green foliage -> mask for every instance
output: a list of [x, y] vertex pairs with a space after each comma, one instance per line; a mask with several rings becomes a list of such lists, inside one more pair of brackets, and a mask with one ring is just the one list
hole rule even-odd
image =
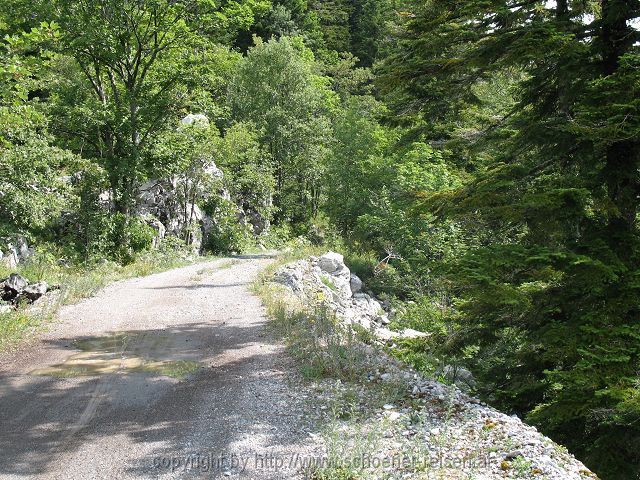
[[389, 19], [394, 13], [392, 9], [392, 3], [388, 0], [357, 0], [353, 2], [353, 9], [350, 16], [351, 46], [350, 50], [360, 61], [361, 65], [370, 66], [378, 59], [382, 45], [381, 39], [389, 32]]
[[[448, 166], [457, 165], [471, 174], [462, 176], [463, 182], [419, 194], [402, 225], [418, 224], [427, 218], [435, 233], [453, 227], [451, 240], [460, 244], [441, 256], [447, 268], [433, 269], [454, 304], [446, 318], [450, 331], [439, 352], [453, 356], [465, 351], [476, 352], [465, 361], [472, 367], [484, 395], [503, 409], [518, 411], [577, 454], [604, 478], [635, 478], [640, 467], [632, 450], [640, 438], [636, 405], [638, 353], [637, 254], [638, 166], [640, 161], [636, 111], [638, 31], [628, 25], [638, 14], [638, 4], [613, 0], [596, 4], [575, 2], [532, 2], [513, 9], [503, 2], [429, 2], [412, 4], [396, 48], [383, 66], [379, 84], [392, 106], [436, 145], [444, 146], [442, 157]], [[434, 258], [404, 255], [422, 279]]]
[[37, 27], [32, 28], [28, 31], [5, 36], [0, 45], [0, 104], [4, 109], [8, 106], [16, 106], [28, 104], [30, 90], [38, 87], [42, 72], [52, 57], [52, 53], [46, 48], [56, 45], [60, 37], [60, 32], [57, 24], [43, 22]]
[[372, 97], [352, 98], [347, 107], [336, 120], [335, 132], [336, 138], [327, 163], [327, 195], [326, 210], [332, 221], [345, 233], [354, 228], [358, 217], [371, 209], [371, 197], [385, 185], [385, 156], [388, 150], [391, 134], [376, 122], [376, 115], [382, 108]]
[[[151, 173], [146, 168], [150, 144], [159, 128], [163, 127], [181, 105], [179, 93], [186, 69], [197, 62], [197, 55], [187, 53], [191, 47], [199, 46], [187, 23], [188, 13], [183, 3], [163, 1], [132, 1], [110, 0], [80, 3], [61, 0], [56, 3], [56, 19], [65, 33], [62, 51], [73, 59], [73, 63], [63, 62], [59, 65], [66, 70], [63, 81], [55, 83], [56, 95], [64, 95], [58, 105], [70, 114], [63, 117], [64, 121], [56, 125], [61, 137], [69, 137], [68, 146], [96, 160], [107, 171], [116, 211], [128, 216], [135, 203], [137, 183]], [[122, 231], [122, 241], [128, 237]]]
[[261, 133], [261, 142], [266, 145], [271, 157], [276, 181], [274, 203], [277, 221], [304, 222], [317, 212], [320, 196], [320, 181], [330, 128], [327, 116], [335, 100], [327, 86], [327, 79], [316, 74], [313, 54], [297, 39], [282, 38], [264, 43], [260, 42], [248, 52], [247, 57], [238, 66], [229, 89], [229, 100], [235, 120], [252, 123]]
[[214, 220], [206, 236], [204, 246], [206, 251], [213, 253], [235, 253], [240, 252], [248, 246], [252, 237], [249, 227], [239, 221], [239, 214], [237, 205], [233, 202], [222, 198], [217, 198], [206, 205], [206, 209], [210, 214]]
[[84, 261], [88, 261], [108, 255], [114, 248], [111, 224], [112, 220], [102, 194], [108, 189], [107, 175], [104, 170], [94, 165], [90, 165], [82, 172], [79, 183], [79, 207], [66, 226], [65, 233], [79, 252]]
[[72, 153], [49, 145], [45, 138], [32, 137], [21, 144], [0, 150], [0, 221], [11, 223], [18, 229], [25, 231], [43, 232], [45, 228], [54, 228], [63, 212], [76, 208], [77, 198], [75, 194], [71, 175], [81, 164]]
[[275, 249], [279, 250], [286, 246], [293, 236], [292, 230], [288, 224], [284, 224], [280, 225], [274, 225], [272, 226], [257, 237], [257, 242], [268, 249]]
[[434, 216], [426, 214], [415, 215], [412, 208], [417, 199], [436, 192], [449, 191], [461, 184], [462, 173], [446, 163], [442, 154], [423, 142], [414, 142], [404, 145], [397, 131], [382, 126], [376, 118], [386, 111], [374, 99], [365, 96], [351, 99], [335, 125], [336, 139], [328, 162], [327, 173], [328, 178], [326, 211], [332, 221], [357, 249], [376, 252], [381, 262], [370, 282], [375, 290], [385, 289], [397, 295], [406, 296], [415, 291], [426, 291], [428, 279], [420, 274], [427, 273], [433, 264], [464, 248], [456, 222], [438, 222]]
[[129, 220], [128, 225], [125, 226], [126, 231], [129, 239], [128, 244], [131, 251], [134, 254], [142, 252], [151, 248], [152, 246], [155, 235], [155, 230], [140, 218], [134, 218]]
[[46, 48], [55, 45], [60, 36], [56, 24], [43, 23], [38, 27], [26, 32], [7, 35], [0, 44], [0, 224], [11, 224], [11, 229], [34, 235], [47, 234], [46, 230], [55, 228], [62, 213], [75, 207], [76, 199], [70, 175], [82, 166], [79, 159], [69, 152], [53, 146], [46, 130], [46, 120], [36, 109], [29, 97], [30, 92], [39, 88], [43, 74], [53, 55]]
[[247, 214], [258, 214], [267, 227], [273, 214], [273, 199], [275, 184], [271, 157], [259, 140], [259, 134], [251, 124], [236, 123], [227, 130], [219, 149], [218, 165], [224, 172], [225, 185], [234, 200]]
[[356, 275], [366, 283], [374, 274], [375, 268], [379, 262], [374, 253], [370, 252], [358, 252], [351, 249], [345, 253], [345, 264], [349, 267], [350, 271]]
[[158, 178], [171, 178], [174, 198], [180, 213], [177, 219], [179, 224], [179, 233], [187, 244], [191, 244], [198, 233], [199, 227], [199, 220], [196, 215], [196, 205], [201, 204], [211, 195], [215, 195], [221, 186], [221, 180], [216, 172], [211, 171], [215, 166], [213, 160], [216, 156], [220, 142], [219, 134], [216, 128], [205, 122], [195, 122], [191, 124], [180, 124], [177, 130], [167, 132], [159, 136], [154, 147], [154, 158], [153, 167], [157, 172]]

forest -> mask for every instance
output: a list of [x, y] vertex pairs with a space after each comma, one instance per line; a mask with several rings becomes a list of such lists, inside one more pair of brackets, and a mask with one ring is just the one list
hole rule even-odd
[[350, 266], [379, 294], [400, 307], [394, 322], [431, 335], [402, 344], [401, 356], [424, 372], [435, 372], [443, 362], [468, 368], [477, 380], [476, 395], [504, 412], [516, 414], [571, 451], [603, 479], [634, 479], [640, 474], [640, 124], [640, 1], [634, 0], [144, 0], [2, 0], [0, 16], [0, 239], [24, 238], [36, 248], [29, 262], [89, 270], [104, 261], [125, 265], [154, 250], [158, 256], [181, 250], [216, 253], [238, 252], [257, 247], [279, 249], [293, 241], [340, 246]]

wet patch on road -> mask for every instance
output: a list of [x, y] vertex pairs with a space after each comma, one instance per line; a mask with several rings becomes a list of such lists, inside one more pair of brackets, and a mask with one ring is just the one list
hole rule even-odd
[[70, 355], [64, 362], [44, 368], [33, 370], [30, 375], [49, 376], [60, 378], [69, 378], [83, 376], [92, 376], [117, 373], [124, 374], [138, 372], [161, 376], [166, 376], [176, 378], [183, 378], [205, 366], [201, 363], [192, 359], [180, 358], [185, 352], [184, 345], [190, 339], [175, 335], [157, 335], [142, 331], [136, 332], [119, 332], [105, 336], [85, 338], [74, 341], [71, 345], [82, 351]]

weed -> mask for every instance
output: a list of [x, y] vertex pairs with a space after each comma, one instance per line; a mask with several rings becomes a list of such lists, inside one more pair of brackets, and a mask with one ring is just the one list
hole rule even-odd
[[331, 290], [331, 291], [336, 292], [337, 290], [335, 283], [325, 276], [324, 275], [320, 277], [321, 282]]
[[525, 478], [532, 468], [532, 461], [528, 460], [521, 456], [519, 456], [512, 461], [511, 466], [514, 472], [515, 478]]

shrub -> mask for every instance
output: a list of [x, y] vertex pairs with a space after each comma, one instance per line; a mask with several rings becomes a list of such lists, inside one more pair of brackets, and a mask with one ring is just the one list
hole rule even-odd
[[228, 200], [218, 197], [211, 201], [207, 207], [208, 212], [213, 219], [213, 223], [206, 236], [204, 245], [204, 249], [212, 253], [224, 253], [239, 252], [249, 246], [252, 236], [248, 226], [240, 222], [238, 208], [234, 203]]

